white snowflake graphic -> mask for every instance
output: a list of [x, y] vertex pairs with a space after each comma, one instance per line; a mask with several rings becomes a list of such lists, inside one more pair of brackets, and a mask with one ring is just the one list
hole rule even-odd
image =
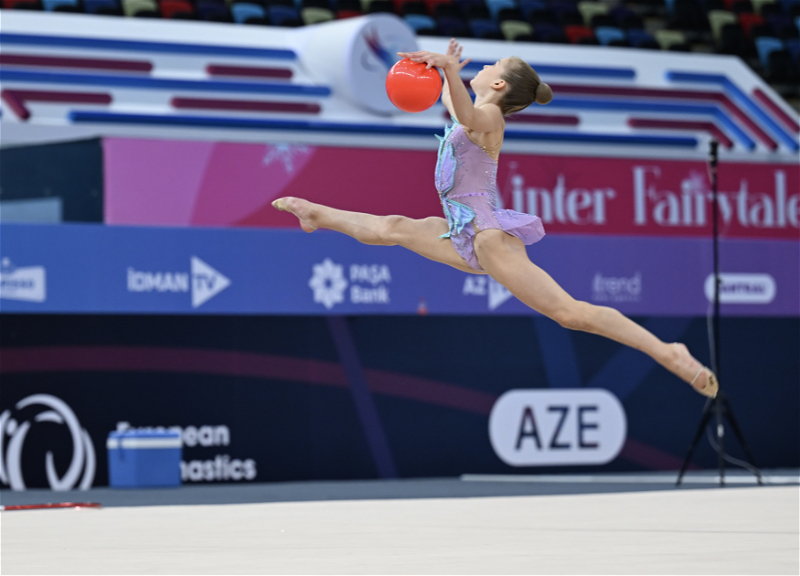
[[335, 304], [343, 302], [344, 298], [344, 292], [347, 287], [348, 283], [343, 274], [343, 266], [336, 264], [327, 257], [322, 263], [313, 265], [313, 275], [309, 282], [309, 286], [314, 292], [314, 302], [323, 304], [327, 309], [331, 309]]
[[263, 165], [269, 165], [274, 161], [278, 161], [282, 162], [286, 172], [290, 174], [294, 171], [294, 156], [308, 155], [312, 148], [303, 145], [281, 144], [277, 144], [273, 146], [267, 146], [267, 151], [263, 161]]

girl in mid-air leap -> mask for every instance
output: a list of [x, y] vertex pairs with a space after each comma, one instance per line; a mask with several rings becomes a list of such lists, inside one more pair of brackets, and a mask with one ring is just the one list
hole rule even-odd
[[435, 181], [446, 218], [433, 217], [417, 220], [399, 216], [380, 216], [344, 211], [291, 197], [281, 198], [272, 203], [275, 208], [293, 213], [306, 233], [322, 227], [341, 232], [369, 245], [402, 246], [423, 256], [469, 273], [488, 274], [528, 306], [567, 328], [601, 335], [643, 352], [704, 395], [714, 398], [718, 389], [717, 378], [694, 358], [683, 344], [664, 342], [614, 309], [575, 300], [544, 271], [529, 260], [525, 246], [541, 239], [545, 235], [540, 219], [535, 216], [498, 208], [497, 163], [504, 136], [505, 116], [520, 111], [533, 103], [546, 104], [552, 100], [552, 90], [527, 63], [516, 57], [505, 58], [483, 68], [470, 83], [476, 97], [474, 104], [458, 73], [470, 60], [460, 61], [462, 48], [451, 39], [446, 55], [423, 51], [398, 54], [413, 61], [442, 69], [445, 77], [442, 100], [456, 123], [440, 139]]

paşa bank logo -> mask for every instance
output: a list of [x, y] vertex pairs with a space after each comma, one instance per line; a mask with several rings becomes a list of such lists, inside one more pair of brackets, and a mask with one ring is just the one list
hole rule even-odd
[[0, 266], [0, 298], [14, 300], [40, 303], [46, 301], [46, 269], [42, 266], [15, 267], [9, 258], [3, 257]]
[[348, 269], [349, 279], [345, 277], [345, 266], [336, 263], [326, 257], [322, 263], [312, 265], [313, 274], [308, 284], [312, 290], [314, 303], [322, 304], [328, 311], [335, 305], [345, 302], [345, 296], [349, 294], [349, 301], [353, 304], [390, 304], [390, 291], [388, 285], [392, 282], [391, 272], [389, 266], [384, 264], [351, 264]]
[[[72, 446], [72, 455], [69, 466], [63, 476], [58, 475], [52, 450], [46, 453], [44, 463], [48, 482], [51, 489], [58, 491], [63, 491], [75, 489], [87, 490], [92, 486], [96, 468], [96, 459], [92, 441], [86, 430], [82, 428], [73, 410], [63, 401], [55, 396], [44, 394], [35, 394], [20, 400], [15, 406], [16, 414], [9, 410], [3, 411], [0, 415], [0, 481], [14, 490], [26, 490], [26, 485], [23, 475], [22, 456], [26, 438], [33, 426], [40, 426], [44, 423], [52, 423], [65, 426], [71, 438]], [[41, 408], [30, 419], [22, 416], [23, 409], [27, 416], [31, 411], [26, 409], [34, 406]], [[58, 433], [54, 428], [52, 433]]]
[[231, 280], [196, 256], [192, 256], [190, 262], [190, 273], [178, 271], [156, 272], [135, 270], [132, 266], [127, 269], [127, 288], [129, 292], [170, 292], [175, 293], [191, 291], [191, 302], [193, 308], [197, 308], [231, 285]]

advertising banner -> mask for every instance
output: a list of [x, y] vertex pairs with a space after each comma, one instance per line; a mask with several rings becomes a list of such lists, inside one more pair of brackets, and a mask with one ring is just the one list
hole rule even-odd
[[[433, 180], [436, 158], [435, 151], [262, 144], [165, 141], [105, 138], [105, 222], [112, 224], [144, 225], [297, 227], [296, 218], [275, 211], [269, 203], [280, 196], [295, 196], [349, 210], [379, 214], [400, 214], [415, 218], [442, 215]], [[712, 227], [712, 201], [706, 163], [701, 161], [503, 154], [499, 161], [498, 186], [504, 207], [541, 216], [548, 234], [636, 235], [640, 236], [709, 237]], [[800, 239], [800, 172], [794, 164], [724, 163], [719, 170], [719, 210], [721, 235], [727, 238]]]
[[[43, 225], [6, 224], [2, 226], [2, 283], [0, 287], [0, 305], [3, 312], [190, 314], [412, 314], [529, 315], [533, 311], [488, 276], [469, 274], [423, 258], [403, 248], [363, 245], [344, 235], [323, 230], [310, 234], [297, 230], [128, 227], [87, 224]], [[710, 239], [613, 236], [553, 235], [527, 248], [530, 258], [577, 299], [614, 307], [627, 314], [663, 316], [706, 316], [713, 296], [712, 245]], [[720, 245], [722, 314], [732, 316], [800, 316], [800, 244], [794, 241], [726, 239]]]

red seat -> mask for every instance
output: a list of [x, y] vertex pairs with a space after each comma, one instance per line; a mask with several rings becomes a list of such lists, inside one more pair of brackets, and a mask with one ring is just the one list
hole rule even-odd
[[585, 38], [594, 38], [595, 36], [594, 31], [590, 27], [578, 25], [572, 25], [564, 27], [564, 32], [569, 42], [574, 44]]
[[765, 23], [763, 17], [757, 14], [749, 13], [743, 13], [739, 15], [739, 21], [742, 28], [746, 37], [746, 38], [750, 39], [751, 35], [751, 30], [752, 26], [761, 24]]
[[181, 13], [194, 14], [194, 8], [192, 4], [185, 0], [162, 0], [160, 4], [160, 8], [163, 18], [170, 18], [177, 13]]
[[360, 16], [364, 15], [361, 11], [353, 10], [340, 10], [336, 12], [336, 19], [342, 19]]
[[3, 0], [2, 7], [6, 9], [14, 9], [18, 5], [22, 4], [31, 7], [35, 5], [38, 9], [41, 9], [41, 4], [32, 0]]

